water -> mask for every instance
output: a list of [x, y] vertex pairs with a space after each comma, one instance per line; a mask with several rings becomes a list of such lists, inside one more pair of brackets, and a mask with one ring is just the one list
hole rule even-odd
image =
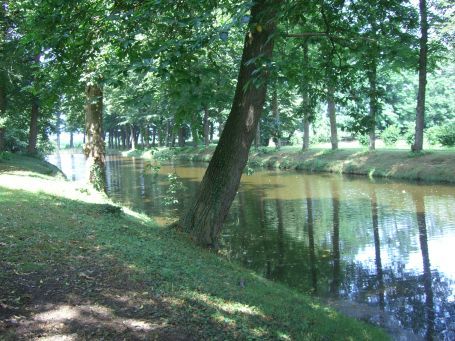
[[[455, 339], [455, 186], [435, 184], [420, 184], [334, 175], [271, 171], [257, 171], [252, 176], [243, 175], [241, 185], [223, 230], [221, 252], [267, 278], [284, 283], [303, 292], [317, 295], [344, 312], [383, 326], [397, 338]], [[107, 160], [107, 183], [109, 195], [116, 201], [155, 216], [159, 222], [166, 222], [169, 216], [178, 213], [192, 197], [205, 171], [205, 164], [181, 163], [163, 166], [156, 175], [146, 164], [150, 162], [139, 159], [109, 156]], [[61, 155], [59, 164], [56, 157], [50, 160], [62, 168], [69, 178], [77, 180], [83, 177], [84, 162], [81, 155]], [[180, 203], [173, 210], [163, 205], [168, 187], [167, 174], [175, 171], [187, 189], [179, 194]]]

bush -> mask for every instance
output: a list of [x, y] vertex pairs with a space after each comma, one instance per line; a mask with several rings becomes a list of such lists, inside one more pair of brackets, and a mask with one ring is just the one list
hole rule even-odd
[[361, 145], [367, 147], [365, 146], [369, 146], [369, 136], [366, 134], [358, 134], [356, 137], [356, 138], [360, 144]]
[[12, 159], [11, 158], [11, 152], [6, 151], [2, 151], [1, 153], [0, 151], [0, 161], [4, 160], [4, 161]]
[[386, 146], [392, 146], [396, 144], [400, 137], [400, 129], [395, 125], [390, 125], [381, 133], [381, 137], [383, 141]]
[[443, 146], [445, 146], [450, 147], [455, 146], [455, 122], [451, 122], [439, 127], [439, 128], [436, 134], [436, 138], [439, 143]]
[[426, 139], [430, 145], [435, 145], [439, 143], [438, 139], [438, 135], [440, 127], [436, 126], [434, 126], [429, 128], [425, 131], [425, 135]]

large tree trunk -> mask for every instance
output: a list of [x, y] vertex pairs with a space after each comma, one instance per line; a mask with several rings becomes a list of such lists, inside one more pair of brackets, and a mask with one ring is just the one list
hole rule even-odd
[[272, 97], [272, 113], [275, 120], [275, 135], [276, 140], [275, 142], [277, 150], [281, 148], [281, 129], [280, 118], [280, 114], [278, 106], [277, 85], [276, 83], [274, 86]]
[[[188, 232], [193, 240], [200, 245], [207, 247], [216, 247], [222, 225], [238, 189], [242, 172], [247, 162], [249, 150], [256, 133], [257, 125], [261, 115], [266, 95], [268, 73], [262, 66], [271, 59], [274, 39], [276, 7], [281, 1], [257, 0], [252, 8], [249, 31], [246, 35], [236, 90], [231, 110], [219, 142], [201, 183], [194, 202], [180, 222], [180, 224], [184, 231]], [[258, 85], [253, 85], [252, 79], [260, 77]], [[260, 62], [253, 62], [260, 58]]]
[[424, 127], [425, 105], [426, 80], [427, 74], [427, 54], [428, 46], [427, 48], [428, 33], [427, 10], [426, 0], [420, 0], [419, 4], [420, 8], [420, 18], [421, 34], [420, 43], [419, 66], [419, 81], [417, 102], [416, 115], [415, 140], [411, 150], [416, 151], [421, 151], [423, 148], [423, 135]]
[[88, 179], [95, 189], [101, 191], [105, 191], [105, 148], [103, 138], [102, 124], [103, 120], [103, 95], [102, 90], [98, 84], [86, 85], [86, 98], [87, 102], [86, 107], [86, 124], [87, 140], [84, 146], [84, 152], [87, 159]]
[[368, 73], [369, 87], [369, 113], [370, 117], [369, 138], [369, 150], [371, 151], [375, 150], [375, 132], [377, 112], [378, 107], [377, 92], [377, 65], [375, 57], [373, 56], [370, 64]]
[[327, 110], [330, 122], [331, 136], [331, 140], [332, 150], [334, 150], [338, 149], [338, 140], [337, 133], [336, 120], [335, 103], [334, 94], [335, 90], [333, 84], [329, 83], [328, 87], [327, 100]]
[[205, 147], [208, 147], [210, 142], [210, 135], [209, 137], [210, 131], [210, 126], [209, 115], [209, 111], [207, 107], [204, 107], [203, 129], [204, 131], [204, 143]]

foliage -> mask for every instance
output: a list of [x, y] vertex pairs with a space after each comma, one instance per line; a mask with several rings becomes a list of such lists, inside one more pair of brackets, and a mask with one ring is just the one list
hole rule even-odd
[[361, 145], [365, 147], [367, 147], [369, 144], [369, 136], [366, 134], [358, 134], [357, 133], [356, 138], [360, 144]]
[[390, 125], [381, 133], [381, 137], [383, 141], [386, 146], [394, 146], [399, 139], [401, 134], [400, 128], [398, 126], [394, 125]]
[[405, 126], [404, 138], [406, 142], [408, 145], [412, 145], [414, 143], [415, 133], [415, 123], [413, 122], [409, 123]]
[[442, 146], [451, 147], [455, 146], [455, 122], [450, 122], [438, 127], [435, 136], [436, 141], [440, 143]]
[[182, 191], [184, 191], [185, 187], [175, 171], [173, 172], [168, 174], [168, 179], [169, 185], [164, 198], [164, 205], [169, 207], [176, 208], [177, 208], [180, 203], [179, 199], [178, 199], [181, 195]]
[[11, 158], [11, 152], [5, 151], [1, 151], [0, 154], [0, 161], [3, 160], [10, 160]]

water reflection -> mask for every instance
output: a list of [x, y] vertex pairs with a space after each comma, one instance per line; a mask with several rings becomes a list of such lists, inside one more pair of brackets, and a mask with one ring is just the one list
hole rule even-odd
[[[385, 326], [391, 319], [404, 329], [424, 338], [455, 338], [455, 268], [453, 264], [455, 239], [455, 190], [454, 186], [416, 184], [381, 180], [372, 181], [363, 178], [283, 172], [261, 171], [249, 176], [244, 176], [223, 231], [222, 245], [227, 255], [264, 276], [284, 283], [305, 292], [359, 303], [370, 311], [384, 312], [372, 320]], [[107, 163], [108, 193], [116, 200], [158, 217], [170, 216], [162, 202], [168, 186], [167, 174], [175, 170], [184, 183], [186, 190], [180, 194], [184, 206], [191, 199], [205, 170], [204, 165], [179, 164], [163, 166], [157, 174], [144, 166], [144, 160], [109, 156]], [[80, 164], [76, 158], [69, 171], [79, 175]], [[67, 160], [62, 157], [61, 163], [64, 170]]]
[[332, 243], [333, 265], [333, 275], [331, 284], [330, 291], [334, 297], [338, 296], [340, 288], [340, 270], [341, 272], [340, 263], [340, 241], [339, 232], [340, 221], [339, 217], [340, 211], [340, 203], [339, 198], [338, 187], [336, 183], [332, 182], [331, 188], [332, 196], [333, 218], [332, 224], [333, 226]]
[[432, 277], [430, 266], [430, 262], [428, 246], [427, 231], [425, 209], [424, 197], [414, 194], [413, 197], [415, 204], [419, 234], [420, 247], [423, 261], [423, 280], [425, 295], [425, 315], [427, 326], [427, 330], [426, 335], [427, 339], [431, 339], [434, 334], [434, 324], [435, 314], [433, 306], [433, 300]]

